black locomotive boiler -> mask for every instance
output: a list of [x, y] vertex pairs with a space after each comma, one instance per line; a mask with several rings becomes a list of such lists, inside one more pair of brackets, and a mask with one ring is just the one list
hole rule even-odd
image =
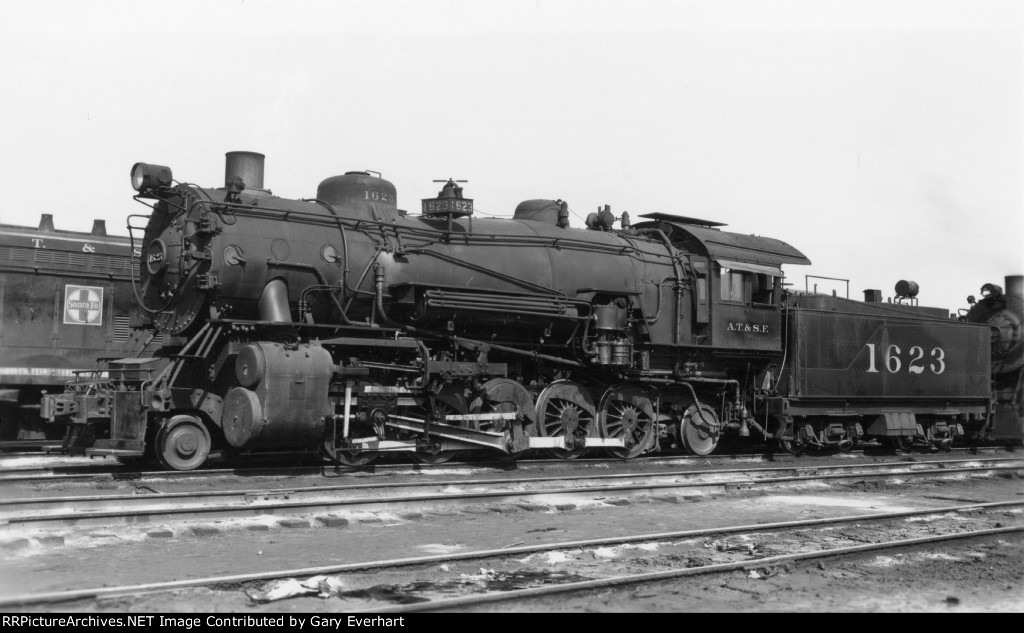
[[187, 470], [200, 466], [212, 450], [239, 451], [320, 449], [337, 462], [356, 465], [395, 451], [438, 463], [461, 451], [482, 449], [513, 455], [536, 448], [570, 459], [595, 446], [622, 458], [670, 447], [707, 455], [725, 434], [757, 436], [791, 449], [801, 446], [850, 446], [867, 435], [902, 443], [914, 438], [942, 445], [958, 434], [974, 433], [989, 412], [987, 327], [948, 319], [944, 310], [787, 292], [782, 266], [810, 261], [783, 241], [723, 231], [719, 223], [661, 213], [646, 213], [638, 225], [604, 207], [587, 218], [587, 229], [570, 228], [566, 202], [538, 198], [520, 203], [511, 219], [478, 218], [460, 186], [452, 180], [414, 216], [398, 209], [395, 186], [371, 172], [352, 172], [322, 180], [313, 199], [277, 198], [263, 187], [263, 155], [246, 152], [228, 153], [225, 186], [213, 190], [175, 182], [169, 168], [139, 163], [131, 171], [137, 199], [148, 204], [137, 292], [149, 325], [169, 338], [154, 359], [112, 361], [104, 379], [72, 382], [66, 393], [43, 398], [43, 417], [71, 421], [65, 448], [91, 454], [138, 456], [152, 450], [168, 468]]

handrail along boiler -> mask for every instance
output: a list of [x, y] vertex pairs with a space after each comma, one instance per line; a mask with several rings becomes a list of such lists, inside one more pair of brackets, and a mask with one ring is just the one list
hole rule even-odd
[[[413, 216], [398, 209], [395, 186], [372, 172], [350, 172], [321, 181], [314, 199], [278, 198], [263, 187], [264, 156], [249, 152], [230, 152], [224, 187], [213, 189], [175, 182], [167, 167], [138, 163], [131, 172], [137, 199], [153, 207], [144, 230], [137, 298], [151, 325], [170, 340], [153, 360], [111, 363], [107, 382], [79, 381], [42, 402], [43, 417], [71, 419], [67, 450], [130, 457], [152, 450], [168, 468], [187, 470], [200, 466], [212, 450], [319, 449], [343, 464], [362, 464], [389, 452], [409, 453], [429, 462], [441, 462], [462, 450], [485, 449], [514, 456], [532, 447], [570, 459], [595, 446], [621, 458], [672, 446], [707, 455], [725, 434], [756, 434], [785, 446], [847, 446], [866, 435], [946, 441], [988, 410], [987, 387], [969, 378], [974, 365], [990, 361], [974, 344], [989, 338], [985, 327], [943, 319], [931, 309], [791, 293], [784, 288], [782, 264], [810, 264], [804, 255], [783, 241], [722, 231], [720, 223], [653, 212], [636, 225], [604, 208], [588, 216], [586, 229], [570, 227], [566, 202], [538, 198], [518, 204], [512, 219], [475, 218], [473, 202], [452, 179]], [[821, 333], [842, 330], [848, 334], [837, 347], [821, 342]]]

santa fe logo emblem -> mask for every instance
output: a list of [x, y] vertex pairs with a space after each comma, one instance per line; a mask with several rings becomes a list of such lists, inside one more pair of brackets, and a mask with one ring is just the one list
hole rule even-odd
[[72, 285], [65, 285], [64, 324], [97, 325], [102, 325], [103, 288]]

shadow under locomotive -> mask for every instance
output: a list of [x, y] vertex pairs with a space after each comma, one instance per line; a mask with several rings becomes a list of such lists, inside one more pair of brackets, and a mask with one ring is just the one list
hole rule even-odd
[[570, 228], [568, 205], [559, 199], [521, 202], [511, 220], [473, 217], [473, 202], [452, 179], [414, 216], [398, 209], [395, 186], [371, 172], [351, 172], [321, 181], [315, 199], [285, 200], [263, 188], [263, 155], [229, 152], [225, 186], [214, 190], [175, 182], [167, 167], [138, 163], [131, 172], [137, 200], [152, 203], [144, 231], [136, 295], [149, 327], [164, 333], [168, 344], [153, 357], [110, 362], [102, 374], [83, 375], [63, 393], [43, 398], [42, 417], [71, 424], [64, 446], [70, 452], [136, 457], [152, 452], [170, 469], [198, 468], [212, 451], [321, 450], [338, 463], [361, 466], [384, 454], [405, 453], [436, 464], [469, 449], [515, 456], [534, 448], [568, 459], [595, 447], [622, 459], [671, 447], [708, 455], [724, 436], [753, 436], [790, 450], [812, 447], [850, 448], [863, 438], [879, 438], [898, 448], [915, 439], [945, 447], [959, 436], [984, 437], [992, 413], [990, 327], [951, 319], [945, 310], [916, 306], [909, 282], [897, 288], [908, 301], [882, 303], [876, 290], [864, 302], [785, 289], [782, 265], [811, 263], [801, 252], [779, 240], [722, 231], [719, 223], [655, 212], [636, 225], [604, 208], [587, 218], [587, 229]]

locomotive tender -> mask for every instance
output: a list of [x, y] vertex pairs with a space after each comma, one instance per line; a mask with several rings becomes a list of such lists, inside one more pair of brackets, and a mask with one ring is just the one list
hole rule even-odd
[[566, 202], [536, 198], [519, 204], [512, 220], [474, 217], [472, 202], [452, 180], [414, 216], [398, 209], [395, 186], [371, 172], [350, 172], [321, 181], [314, 199], [282, 199], [263, 188], [263, 155], [249, 152], [229, 152], [224, 188], [209, 189], [175, 182], [168, 167], [138, 163], [131, 170], [137, 200], [152, 205], [142, 239], [137, 295], [150, 326], [170, 338], [155, 358], [112, 361], [104, 377], [84, 377], [41, 403], [43, 418], [71, 422], [64, 448], [95, 455], [138, 456], [151, 449], [169, 469], [199, 468], [212, 450], [240, 451], [321, 449], [336, 462], [361, 465], [384, 453], [400, 452], [438, 463], [463, 450], [484, 449], [511, 455], [538, 448], [568, 459], [596, 446], [622, 458], [670, 447], [708, 455], [726, 434], [756, 435], [791, 450], [807, 446], [851, 447], [863, 436], [883, 438], [900, 447], [915, 438], [945, 446], [956, 436], [978, 432], [989, 412], [989, 327], [949, 319], [945, 310], [792, 292], [784, 287], [782, 265], [811, 263], [800, 251], [779, 240], [722, 231], [720, 223], [661, 213], [647, 213], [637, 225], [606, 207], [587, 217], [587, 229], [570, 228]]
[[90, 233], [55, 229], [52, 214], [43, 214], [38, 226], [0, 224], [0, 441], [12, 443], [35, 443], [49, 436], [59, 439], [62, 428], [42, 424], [38, 410], [42, 392], [61, 392], [76, 370], [96, 369], [98, 357], [119, 358], [142, 350], [152, 333], [131, 330], [132, 312], [138, 313], [131, 285], [133, 261], [129, 237], [107, 235], [105, 221], [95, 220]]

